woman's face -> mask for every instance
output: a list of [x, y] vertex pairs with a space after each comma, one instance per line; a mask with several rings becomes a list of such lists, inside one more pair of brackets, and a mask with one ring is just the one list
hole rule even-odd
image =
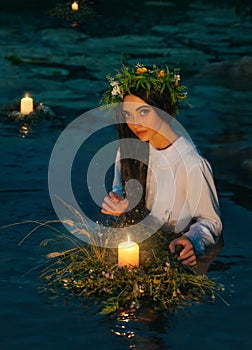
[[123, 100], [123, 106], [122, 111], [124, 118], [130, 130], [141, 140], [146, 142], [150, 142], [157, 133], [161, 126], [163, 122], [156, 112], [155, 109], [140, 98], [134, 95], [126, 95]]

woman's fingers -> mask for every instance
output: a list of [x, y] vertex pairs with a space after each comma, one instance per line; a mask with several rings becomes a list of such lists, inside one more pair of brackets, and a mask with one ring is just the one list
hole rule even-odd
[[118, 202], [123, 199], [122, 197], [115, 192], [111, 191], [109, 194], [110, 199], [115, 202]]
[[121, 214], [122, 213], [117, 213], [105, 210], [106, 209], [101, 209], [101, 213], [114, 216], [120, 216]]
[[196, 256], [194, 252], [194, 249], [190, 246], [185, 246], [185, 247], [181, 252], [178, 258], [178, 261], [181, 261], [183, 264], [192, 266], [196, 264]]
[[106, 197], [105, 196], [104, 201], [102, 205], [102, 207], [104, 203], [105, 204], [112, 209], [113, 208], [115, 207], [114, 203], [115, 203], [110, 197]]
[[120, 216], [122, 213], [118, 211], [116, 211], [112, 208], [109, 206], [104, 202], [103, 204], [102, 202], [102, 206], [101, 213], [109, 215], [118, 216]]
[[126, 210], [128, 206], [128, 202], [127, 199], [122, 199], [122, 197], [121, 197], [114, 192], [110, 192], [108, 197], [106, 197], [104, 198], [104, 202], [102, 203], [102, 207], [101, 211], [102, 213], [111, 215], [118, 216], [122, 214]]
[[178, 258], [178, 261], [181, 261], [183, 264], [192, 266], [197, 264], [196, 256], [194, 251], [193, 246], [189, 239], [185, 237], [181, 237], [179, 238], [174, 240], [170, 243], [169, 248], [171, 252], [171, 253], [175, 253], [175, 249], [177, 245], [182, 245], [183, 247], [182, 252], [181, 250], [180, 254]]
[[183, 264], [191, 266], [195, 266], [197, 263], [196, 257], [194, 254], [192, 255], [188, 258], [181, 260], [181, 261]]
[[185, 246], [183, 250], [181, 251], [179, 256], [178, 259], [179, 260], [183, 260], [188, 258], [193, 255], [194, 255], [194, 251], [192, 247], [188, 246]]
[[116, 200], [109, 198], [111, 197], [105, 197], [104, 199], [104, 203], [102, 204], [102, 208], [106, 209], [107, 210], [115, 211], [116, 212], [120, 211], [121, 203], [121, 201], [114, 201]]
[[112, 201], [107, 197], [106, 198], [105, 196], [104, 201], [102, 204], [102, 209], [106, 211], [111, 213], [115, 212], [115, 208]]

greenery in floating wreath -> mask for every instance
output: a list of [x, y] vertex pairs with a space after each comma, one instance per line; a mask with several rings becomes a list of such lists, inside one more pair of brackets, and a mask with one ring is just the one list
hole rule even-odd
[[177, 261], [179, 251], [174, 255], [167, 251], [168, 239], [159, 231], [155, 235], [140, 244], [140, 267], [117, 267], [117, 250], [93, 245], [78, 246], [67, 251], [50, 253], [49, 258], [58, 258], [55, 262], [43, 271], [42, 275], [48, 282], [50, 290], [56, 293], [63, 287], [70, 295], [93, 297], [98, 303], [102, 314], [109, 314], [126, 310], [133, 310], [145, 305], [148, 305], [161, 310], [173, 310], [185, 303], [185, 304], [206, 299], [213, 300], [218, 290], [223, 290], [223, 286], [205, 275], [199, 275], [192, 269]]
[[71, 2], [65, 2], [57, 4], [54, 8], [49, 11], [49, 15], [68, 21], [76, 22], [77, 25], [84, 23], [89, 16], [94, 16], [95, 14], [92, 8], [88, 5], [88, 1], [84, 0], [78, 0], [78, 7], [79, 5], [78, 11], [73, 11], [71, 8]]
[[152, 89], [162, 94], [166, 88], [170, 91], [172, 105], [176, 105], [179, 101], [179, 100], [187, 98], [187, 87], [179, 84], [180, 79], [180, 68], [175, 68], [172, 70], [166, 65], [163, 69], [153, 65], [151, 69], [146, 68], [142, 63], [138, 63], [131, 69], [124, 65], [121, 70], [117, 70], [115, 76], [108, 75], [107, 78], [109, 85], [101, 100], [101, 104], [121, 103], [125, 95], [130, 94], [132, 89], [137, 90], [141, 88], [146, 89], [146, 95], [147, 97]]

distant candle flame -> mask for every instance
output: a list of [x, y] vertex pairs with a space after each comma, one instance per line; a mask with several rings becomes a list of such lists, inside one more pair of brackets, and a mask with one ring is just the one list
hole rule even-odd
[[74, 1], [71, 6], [72, 10], [74, 11], [78, 11], [79, 7], [78, 3], [75, 1]]

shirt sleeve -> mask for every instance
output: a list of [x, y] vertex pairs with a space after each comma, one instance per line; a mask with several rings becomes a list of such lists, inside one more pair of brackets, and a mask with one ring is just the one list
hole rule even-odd
[[191, 216], [195, 221], [184, 235], [189, 238], [193, 245], [196, 253], [203, 254], [206, 247], [216, 244], [221, 234], [222, 226], [219, 203], [215, 186], [211, 167], [207, 160], [202, 158], [200, 164], [191, 170], [188, 175], [188, 188], [187, 195]]
[[115, 160], [114, 173], [114, 178], [112, 187], [112, 191], [116, 192], [118, 194], [122, 197], [123, 197], [123, 191], [122, 187], [121, 172], [120, 155], [120, 149], [118, 149]]

